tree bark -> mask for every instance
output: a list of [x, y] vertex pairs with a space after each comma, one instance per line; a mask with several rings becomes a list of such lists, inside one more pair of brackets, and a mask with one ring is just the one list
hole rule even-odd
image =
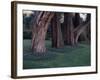
[[73, 20], [73, 13], [65, 13], [64, 16], [64, 40], [65, 44], [72, 45], [74, 45], [74, 36], [73, 29], [74, 31]]
[[87, 22], [86, 22], [82, 24], [79, 25], [74, 31], [75, 44], [79, 43], [78, 42], [79, 36], [83, 33], [85, 39], [87, 40], [86, 33], [84, 33], [84, 32], [90, 23], [90, 21], [89, 21]]
[[[84, 22], [80, 20], [79, 14], [77, 13], [75, 14], [74, 20], [73, 20], [73, 13], [65, 13], [65, 15], [64, 15], [64, 42], [65, 42], [65, 44], [68, 44], [68, 45], [76, 45], [78, 42], [79, 37], [82, 34], [85, 40], [89, 41], [87, 40], [88, 38], [87, 38], [87, 32], [85, 31], [86, 29], [90, 25], [90, 15], [88, 15], [87, 19], [86, 19], [86, 21]], [[73, 21], [75, 21], [73, 22]], [[86, 33], [85, 32], [86, 32]]]
[[58, 48], [62, 48], [64, 45], [64, 41], [63, 40], [61, 28], [60, 18], [60, 16], [61, 18], [60, 13], [56, 13], [52, 21], [52, 47]]
[[54, 13], [50, 12], [40, 12], [37, 16], [37, 20], [36, 18], [35, 23], [33, 27], [33, 31], [32, 42], [32, 48], [34, 52], [39, 53], [45, 53], [46, 52], [45, 41], [46, 34], [48, 27], [49, 24], [54, 15]]
[[87, 36], [87, 33], [90, 37], [90, 32], [87, 31], [88, 28], [90, 28], [90, 14], [87, 14], [87, 18], [85, 22], [80, 23], [74, 30], [74, 36], [76, 45], [78, 42], [79, 36], [82, 35], [83, 35], [84, 39], [88, 42], [89, 42], [89, 40]]

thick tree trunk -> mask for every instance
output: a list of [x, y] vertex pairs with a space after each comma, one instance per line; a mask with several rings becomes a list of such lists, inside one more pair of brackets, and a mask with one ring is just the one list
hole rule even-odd
[[52, 47], [57, 47], [57, 31], [56, 26], [57, 28], [56, 23], [56, 16], [55, 14], [52, 20], [51, 25], [52, 37]]
[[48, 12], [40, 12], [37, 17], [36, 21], [34, 22], [36, 22], [33, 27], [33, 31], [32, 42], [32, 48], [34, 52], [39, 53], [45, 53], [46, 51], [45, 42], [45, 38], [48, 27], [49, 24], [54, 15], [54, 13]]
[[60, 13], [57, 13], [57, 46], [58, 48], [62, 48], [64, 45], [63, 37], [62, 37], [61, 24], [60, 19], [61, 17]]
[[58, 48], [62, 48], [64, 46], [64, 42], [62, 36], [61, 26], [60, 19], [61, 15], [60, 17], [60, 13], [56, 13], [52, 21], [52, 47]]
[[65, 16], [64, 19], [64, 40], [65, 44], [72, 45], [74, 45], [74, 36], [73, 29], [74, 31], [73, 20], [73, 13], [65, 13], [64, 16]]

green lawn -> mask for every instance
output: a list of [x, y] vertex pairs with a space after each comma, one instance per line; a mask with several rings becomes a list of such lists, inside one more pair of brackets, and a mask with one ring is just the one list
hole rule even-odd
[[47, 68], [62, 67], [68, 67], [83, 66], [87, 66], [91, 65], [90, 62], [91, 64], [90, 57], [90, 45], [85, 43], [83, 43], [77, 44], [79, 45], [74, 47], [70, 46], [65, 46], [64, 48], [58, 49], [55, 48], [51, 48], [51, 43], [50, 41], [46, 41], [46, 47], [48, 51], [43, 55], [40, 56], [36, 55], [33, 54], [31, 48], [31, 40], [24, 40], [23, 45], [24, 49], [23, 50], [24, 54], [23, 52], [23, 68], [26, 69], [42, 68]]

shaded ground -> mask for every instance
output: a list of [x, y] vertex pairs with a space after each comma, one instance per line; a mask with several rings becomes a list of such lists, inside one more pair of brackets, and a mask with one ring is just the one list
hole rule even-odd
[[44, 55], [39, 55], [41, 56], [35, 55], [33, 54], [31, 48], [31, 40], [24, 40], [23, 45], [24, 49], [23, 50], [24, 54], [23, 52], [23, 69], [27, 69], [42, 68], [47, 68], [62, 67], [68, 67], [83, 66], [89, 66], [91, 62], [90, 61], [90, 48], [89, 44], [81, 43], [77, 45], [79, 46], [73, 47], [69, 46], [65, 46], [65, 47], [60, 49], [52, 48], [51, 49], [51, 44], [49, 40], [47, 41], [46, 42], [46, 46], [48, 50]]

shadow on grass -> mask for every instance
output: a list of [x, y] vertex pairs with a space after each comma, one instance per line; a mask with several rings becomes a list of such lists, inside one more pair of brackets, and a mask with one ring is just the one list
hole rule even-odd
[[47, 68], [62, 67], [68, 67], [83, 66], [88, 66], [92, 65], [89, 63], [91, 63], [90, 56], [90, 46], [86, 44], [78, 44], [78, 46], [74, 47], [68, 46], [64, 46], [66, 47], [58, 49], [56, 48], [51, 48], [51, 46], [49, 45], [51, 45], [50, 41], [46, 41], [47, 52], [43, 54], [36, 54], [31, 52], [33, 51], [29, 48], [31, 48], [31, 41], [29, 40], [24, 40], [24, 44], [23, 44], [24, 46], [23, 53], [24, 51], [23, 56], [23, 68], [26, 69], [42, 68]]

